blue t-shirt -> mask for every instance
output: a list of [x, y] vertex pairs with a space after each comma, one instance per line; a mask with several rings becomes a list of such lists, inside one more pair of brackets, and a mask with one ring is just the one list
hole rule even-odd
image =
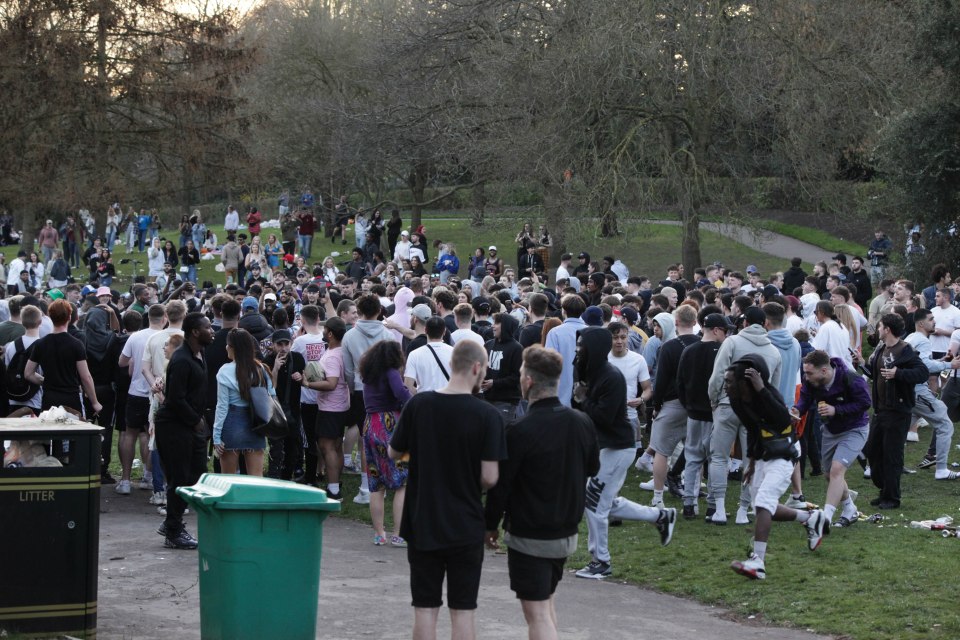
[[145, 231], [149, 229], [152, 219], [151, 215], [141, 215], [138, 219], [138, 229]]

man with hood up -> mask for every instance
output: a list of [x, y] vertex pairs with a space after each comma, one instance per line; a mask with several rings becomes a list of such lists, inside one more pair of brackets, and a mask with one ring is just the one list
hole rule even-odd
[[[731, 407], [724, 382], [725, 373], [732, 363], [752, 354], [760, 356], [766, 364], [766, 369], [769, 373], [767, 380], [776, 388], [780, 382], [782, 366], [780, 352], [771, 342], [764, 327], [766, 316], [761, 309], [751, 305], [744, 314], [744, 327], [737, 335], [729, 337], [723, 342], [715, 360], [713, 371], [708, 382], [708, 394], [713, 408], [714, 424], [710, 445], [709, 490], [715, 506], [714, 513], [708, 508], [706, 518], [708, 524], [726, 525], [727, 519], [725, 508], [725, 499], [730, 452], [735, 440], [740, 433], [742, 451], [747, 452], [745, 434], [741, 434], [741, 423]], [[749, 485], [742, 488], [740, 503], [745, 512], [749, 508], [750, 498]]]
[[676, 509], [647, 507], [630, 501], [618, 495], [636, 453], [633, 427], [626, 418], [626, 382], [619, 370], [607, 361], [612, 347], [612, 335], [608, 330], [599, 327], [580, 330], [574, 369], [578, 380], [574, 393], [574, 401], [593, 421], [600, 449], [600, 469], [596, 476], [588, 480], [586, 491], [586, 516], [588, 527], [588, 548], [594, 560], [575, 574], [580, 578], [604, 579], [612, 573], [608, 543], [609, 519], [635, 520], [654, 523], [659, 531], [662, 545], [667, 545], [671, 540], [676, 520]]
[[273, 331], [272, 327], [266, 319], [259, 311], [259, 304], [256, 298], [248, 296], [243, 299], [241, 306], [242, 310], [242, 316], [237, 327], [247, 330], [259, 342], [264, 341], [272, 335]]
[[488, 356], [487, 378], [481, 383], [481, 391], [489, 402], [500, 411], [507, 423], [516, 417], [517, 408], [521, 399], [520, 380], [520, 368], [522, 364], [523, 347], [516, 338], [520, 325], [515, 318], [506, 312], [494, 315], [493, 339], [486, 341], [485, 346]]
[[[378, 320], [381, 310], [380, 298], [376, 295], [368, 293], [360, 296], [356, 304], [359, 320], [344, 336], [341, 344], [345, 379], [351, 395], [348, 425], [362, 424], [366, 412], [363, 400], [363, 382], [358, 371], [360, 359], [373, 344], [383, 340], [395, 340], [394, 334]], [[366, 467], [365, 455], [361, 447], [362, 466], [360, 491], [353, 501], [358, 504], [369, 504], [369, 488]]]
[[770, 376], [765, 358], [758, 354], [746, 354], [724, 370], [724, 383], [727, 399], [733, 412], [747, 429], [747, 448], [744, 453], [751, 460], [744, 474], [744, 482], [751, 482], [757, 515], [752, 554], [745, 560], [732, 562], [731, 567], [735, 572], [753, 579], [765, 579], [765, 554], [772, 521], [797, 521], [806, 526], [809, 550], [816, 550], [825, 535], [829, 533], [829, 522], [822, 511], [795, 510], [779, 504], [779, 499], [789, 486], [793, 470], [793, 462], [799, 455], [799, 447], [792, 418], [775, 386], [769, 382]]

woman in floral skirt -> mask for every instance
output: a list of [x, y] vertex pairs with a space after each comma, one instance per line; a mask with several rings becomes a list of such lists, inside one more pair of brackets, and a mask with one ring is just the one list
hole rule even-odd
[[391, 546], [406, 547], [406, 542], [399, 534], [408, 469], [405, 461], [393, 462], [388, 455], [388, 445], [402, 408], [411, 395], [403, 383], [404, 357], [399, 343], [389, 340], [379, 342], [370, 347], [359, 363], [359, 374], [363, 381], [363, 393], [366, 415], [363, 430], [363, 443], [366, 456], [370, 495], [370, 510], [375, 533], [374, 544], [380, 546], [387, 544], [384, 523], [384, 502], [386, 489], [394, 490], [393, 505], [393, 534], [389, 540]]

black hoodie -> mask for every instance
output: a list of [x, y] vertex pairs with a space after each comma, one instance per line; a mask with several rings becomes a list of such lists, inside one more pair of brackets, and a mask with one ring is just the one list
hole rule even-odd
[[586, 384], [588, 388], [586, 397], [578, 406], [591, 418], [596, 429], [600, 448], [623, 449], [635, 447], [634, 431], [626, 416], [626, 382], [621, 372], [607, 360], [612, 347], [612, 335], [607, 329], [599, 327], [589, 327], [580, 331], [578, 351], [575, 362], [575, 371], [579, 381]]
[[730, 406], [747, 431], [748, 457], [755, 460], [776, 457], [792, 460], [794, 454], [793, 450], [780, 456], [768, 456], [761, 444], [761, 430], [773, 437], [787, 435], [795, 440], [796, 436], [791, 416], [778, 390], [769, 381], [769, 369], [764, 359], [756, 354], [747, 354], [730, 365], [738, 385], [744, 380], [744, 373], [747, 368], [754, 368], [759, 372], [764, 384], [763, 390], [757, 392], [749, 381], [745, 383], [749, 388], [747, 395], [736, 397], [730, 396]]
[[493, 380], [493, 386], [484, 393], [484, 398], [491, 402], [500, 402], [517, 403], [521, 400], [520, 383], [520, 372], [523, 348], [516, 338], [519, 326], [517, 320], [508, 314], [504, 313], [499, 316], [501, 325], [501, 335], [499, 339], [488, 340], [485, 345], [488, 355], [488, 362], [487, 379]]

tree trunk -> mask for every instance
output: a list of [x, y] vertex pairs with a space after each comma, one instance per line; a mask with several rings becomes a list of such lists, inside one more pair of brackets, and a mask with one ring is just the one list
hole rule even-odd
[[550, 261], [552, 265], [558, 265], [562, 254], [566, 252], [566, 221], [573, 209], [572, 195], [568, 185], [564, 186], [549, 183], [543, 185], [544, 193], [544, 223], [551, 236], [552, 244], [550, 251]]
[[692, 270], [697, 267], [703, 266], [700, 247], [699, 225], [700, 221], [699, 210], [693, 206], [683, 206], [680, 210], [682, 234], [682, 261], [688, 273], [692, 273]]
[[472, 198], [474, 207], [471, 216], [470, 225], [476, 227], [484, 226], [485, 209], [486, 203], [485, 186], [485, 182], [481, 182], [473, 188]]
[[422, 203], [424, 199], [427, 177], [427, 166], [423, 163], [417, 163], [411, 170], [408, 176], [408, 186], [411, 192], [413, 203], [411, 209], [411, 230], [418, 228], [422, 222]]
[[600, 236], [607, 238], [619, 235], [616, 212], [612, 207], [601, 214], [600, 229]]

